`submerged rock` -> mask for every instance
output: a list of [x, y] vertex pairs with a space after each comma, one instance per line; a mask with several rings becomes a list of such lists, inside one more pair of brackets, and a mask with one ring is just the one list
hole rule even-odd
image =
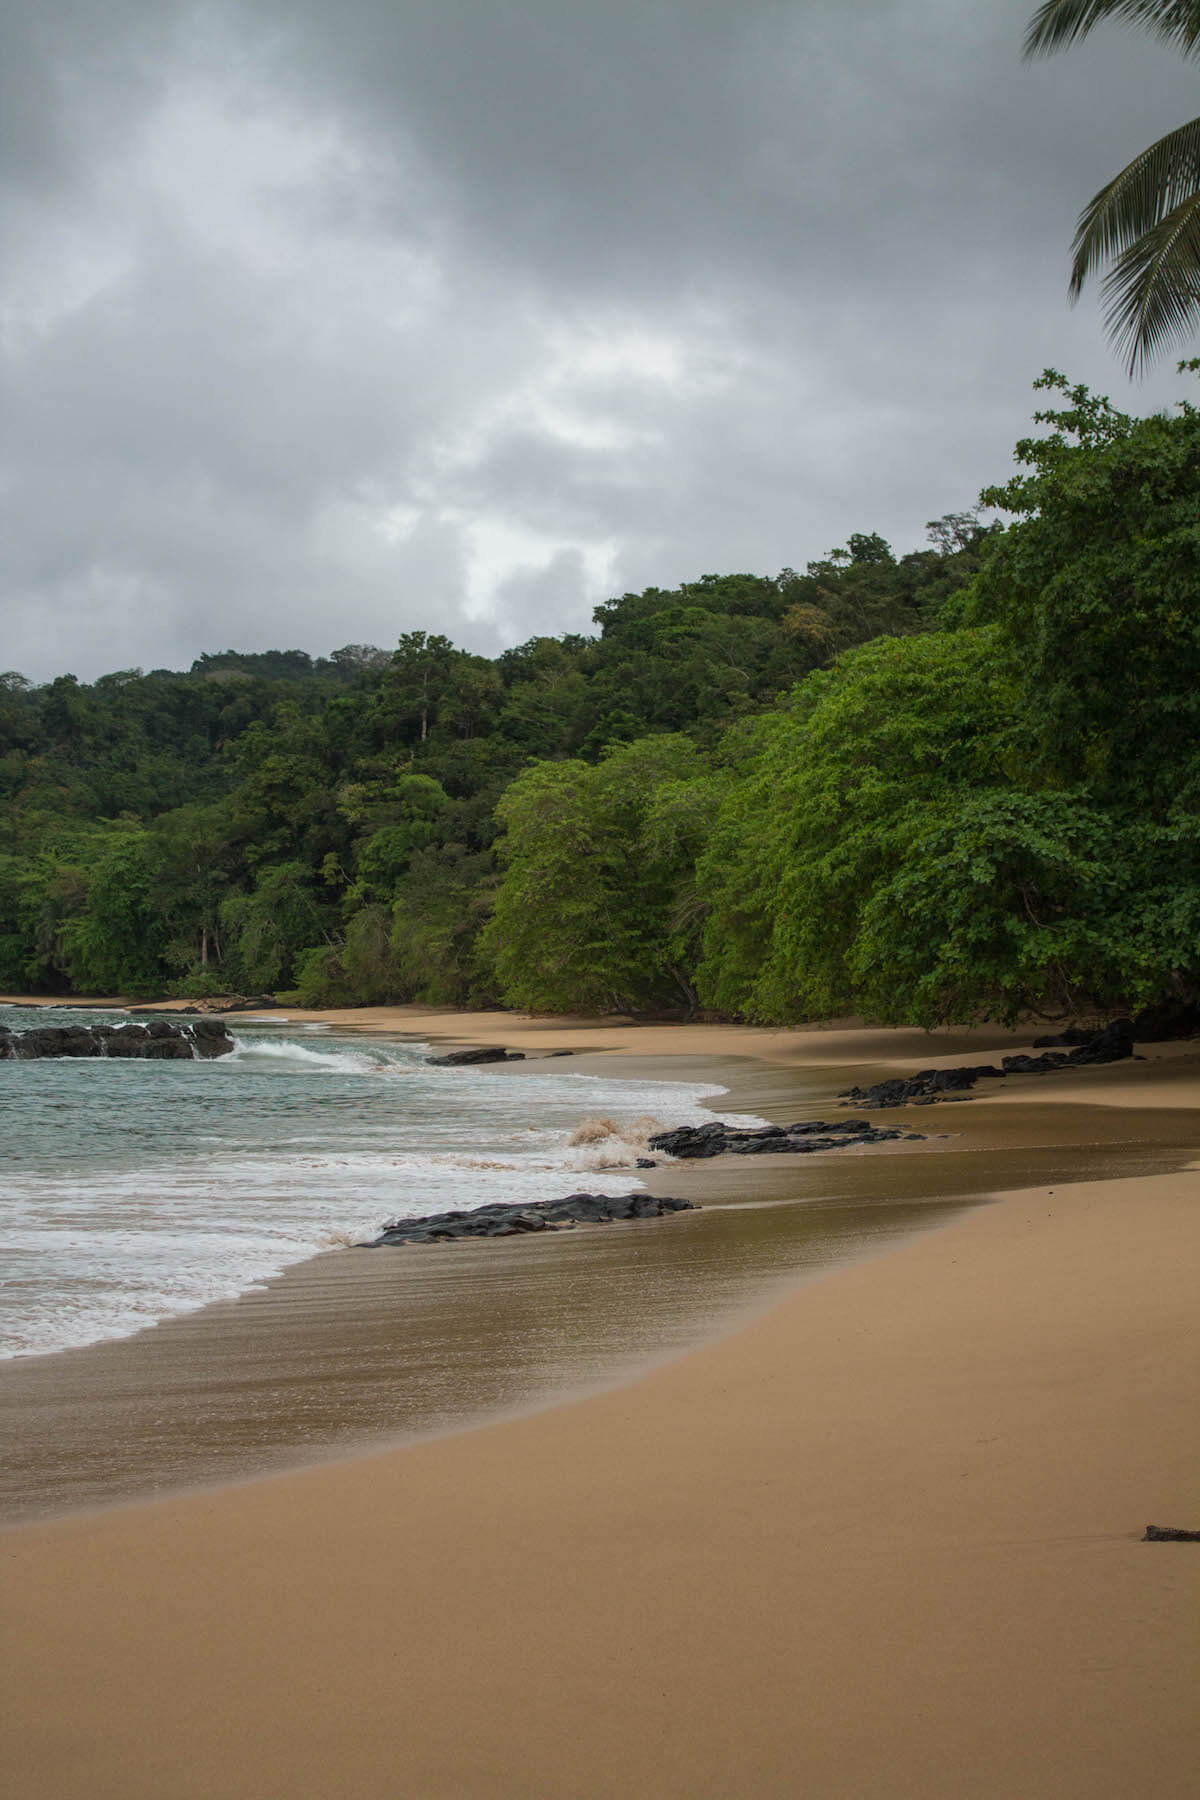
[[509, 1052], [499, 1047], [482, 1048], [462, 1050], [426, 1057], [427, 1064], [438, 1066], [461, 1066], [525, 1060], [524, 1052]]
[[160, 1016], [146, 1024], [132, 1023], [118, 1025], [41, 1027], [19, 1032], [0, 1026], [0, 1060], [19, 1060], [49, 1058], [107, 1058], [157, 1060], [210, 1059], [231, 1053], [236, 1045], [220, 1019], [199, 1018], [187, 1025], [177, 1025]]
[[696, 1210], [693, 1202], [639, 1192], [616, 1196], [580, 1192], [559, 1200], [516, 1205], [495, 1202], [470, 1211], [456, 1210], [388, 1224], [379, 1237], [355, 1247], [376, 1248], [407, 1244], [453, 1241], [468, 1238], [496, 1238], [550, 1230], [572, 1229], [578, 1223], [602, 1223], [653, 1218], [686, 1210]]

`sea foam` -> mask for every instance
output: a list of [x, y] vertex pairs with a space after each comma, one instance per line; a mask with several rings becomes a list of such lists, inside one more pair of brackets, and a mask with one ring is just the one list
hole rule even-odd
[[0, 1126], [8, 1152], [0, 1218], [7, 1255], [0, 1291], [0, 1356], [39, 1353], [129, 1334], [172, 1315], [247, 1291], [311, 1255], [376, 1234], [384, 1220], [502, 1201], [550, 1200], [570, 1191], [584, 1172], [591, 1187], [614, 1193], [638, 1185], [633, 1167], [651, 1129], [712, 1118], [702, 1102], [723, 1090], [698, 1084], [629, 1082], [573, 1072], [497, 1072], [482, 1068], [439, 1069], [425, 1062], [429, 1046], [281, 1032], [277, 1018], [265, 1028], [236, 1020], [236, 1052], [215, 1062], [29, 1061], [0, 1064]]

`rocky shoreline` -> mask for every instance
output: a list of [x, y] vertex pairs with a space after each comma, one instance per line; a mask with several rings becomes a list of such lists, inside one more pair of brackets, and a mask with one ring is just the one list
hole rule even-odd
[[[493, 1203], [476, 1209], [452, 1211], [390, 1222], [377, 1237], [354, 1247], [370, 1249], [481, 1238], [499, 1238], [551, 1230], [573, 1229], [576, 1225], [642, 1220], [698, 1209], [693, 1201], [636, 1191], [617, 1196], [579, 1192], [554, 1201], [519, 1204]], [[808, 1153], [897, 1140], [922, 1141], [922, 1135], [897, 1128], [872, 1127], [867, 1120], [850, 1120], [830, 1123], [820, 1121], [784, 1126], [736, 1128], [719, 1121], [657, 1133], [648, 1140], [650, 1148], [680, 1160], [706, 1159], [725, 1153], [745, 1155]], [[638, 1167], [655, 1167], [653, 1160], [637, 1158]]]

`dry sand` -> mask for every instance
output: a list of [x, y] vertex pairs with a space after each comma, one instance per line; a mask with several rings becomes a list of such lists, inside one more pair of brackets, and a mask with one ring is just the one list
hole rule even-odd
[[[476, 1431], [287, 1476], [0, 1533], [6, 1702], [0, 1765], [19, 1800], [335, 1800], [608, 1797], [1001, 1797], [1025, 1800], [1188, 1800], [1200, 1787], [1200, 1545], [1139, 1543], [1146, 1523], [1200, 1527], [1200, 1309], [1196, 1304], [1200, 1175], [1191, 1171], [1022, 1191], [796, 1292], [746, 1328], [611, 1392]], [[585, 1024], [524, 1033], [550, 1049], [558, 1032], [653, 1057], [702, 1053], [886, 1067], [938, 1060], [888, 1034], [776, 1033], [681, 1036]], [[490, 1027], [397, 1009], [392, 1028], [485, 1042]], [[1177, 1059], [1164, 1065], [1176, 1107], [1200, 1102], [1200, 1083]], [[1126, 1088], [1107, 1071], [1079, 1072], [1112, 1105]], [[496, 1034], [517, 1048], [518, 1029], [508, 1017]], [[1147, 1105], [1142, 1068], [1122, 1065]]]

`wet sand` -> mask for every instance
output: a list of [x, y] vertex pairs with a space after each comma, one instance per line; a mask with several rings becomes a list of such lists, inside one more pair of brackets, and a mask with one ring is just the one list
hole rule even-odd
[[[762, 1264], [704, 1318], [689, 1310], [674, 1344], [640, 1345], [643, 1372], [620, 1387], [497, 1424], [283, 1476], [0, 1534], [10, 1710], [3, 1764], [22, 1797], [488, 1795], [1191, 1796], [1200, 1752], [1194, 1694], [1200, 1656], [1200, 1546], [1138, 1544], [1145, 1523], [1200, 1525], [1197, 1175], [1184, 1170], [1200, 1148], [1200, 1084], [1181, 1045], [1154, 1077], [1138, 1065], [1021, 1082], [998, 1098], [890, 1115], [919, 1129], [954, 1133], [933, 1143], [777, 1165], [649, 1172], [670, 1188], [693, 1183], [705, 1213], [622, 1234], [665, 1267], [672, 1258], [718, 1275], [737, 1245], [759, 1244]], [[880, 1034], [789, 1033], [766, 1071], [761, 1041], [623, 1037], [591, 1024], [574, 1028], [667, 1072], [668, 1046], [729, 1058], [730, 1109], [787, 1112], [786, 1070], [852, 1068], [928, 1065], [939, 1057]], [[932, 1195], [953, 1202], [1005, 1186], [1017, 1193], [803, 1286], [793, 1222], [877, 1215], [885, 1193], [908, 1231]], [[545, 1246], [578, 1258], [553, 1278], [558, 1310], [542, 1341], [551, 1361], [578, 1311], [587, 1337], [628, 1256], [614, 1227]], [[344, 1351], [325, 1348], [296, 1392], [335, 1388]], [[644, 1364], [721, 1321], [739, 1328], [672, 1361]], [[485, 1246], [458, 1246], [439, 1265], [451, 1290]], [[527, 1244], [524, 1264], [504, 1303], [547, 1286]], [[995, 1037], [944, 1050], [951, 1062], [1028, 1041]], [[629, 1293], [626, 1325], [663, 1277]], [[253, 1388], [263, 1360], [252, 1348], [244, 1382]], [[558, 1048], [535, 1026], [523, 1043]]]

